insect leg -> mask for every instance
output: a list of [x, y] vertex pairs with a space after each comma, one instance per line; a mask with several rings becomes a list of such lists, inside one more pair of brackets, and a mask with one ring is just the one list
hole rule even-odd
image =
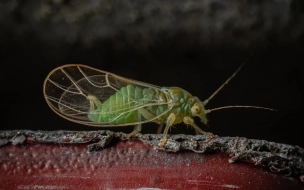
[[166, 144], [167, 140], [167, 136], [169, 128], [172, 126], [176, 118], [175, 114], [174, 113], [170, 113], [170, 114], [167, 119], [166, 122], [166, 126], [163, 134], [163, 138], [161, 140], [160, 147], [162, 147]]
[[[139, 111], [145, 119], [149, 120], [153, 120], [151, 119], [155, 118], [155, 115], [146, 110], [147, 109], [142, 108], [140, 109], [139, 110]], [[155, 121], [155, 122], [160, 124], [157, 131], [157, 134], [161, 134], [162, 131], [164, 126], [164, 123], [161, 123], [161, 121]]]
[[162, 131], [164, 126], [164, 123], [161, 123], [158, 128], [157, 130], [157, 134], [161, 134]]
[[127, 139], [128, 139], [133, 136], [139, 133], [140, 131], [141, 133], [141, 124], [138, 124], [134, 126], [134, 130], [130, 133], [127, 135]]
[[155, 115], [151, 113], [147, 110], [143, 108], [140, 108], [138, 111], [145, 119], [150, 120], [153, 118], [155, 118]]
[[204, 131], [195, 124], [193, 119], [187, 116], [186, 115], [183, 119], [183, 122], [186, 124], [188, 124], [192, 126], [198, 133], [210, 136], [215, 136], [210, 132], [206, 132]]
[[90, 102], [90, 111], [98, 109], [98, 108], [101, 109], [102, 104], [97, 97], [96, 97], [92, 95], [88, 95], [87, 98]]
[[[150, 120], [148, 119], [152, 119], [156, 116], [154, 115], [145, 109], [143, 108], [142, 108], [138, 110], [138, 121], [141, 121], [141, 117], [142, 115], [145, 119]], [[126, 138], [129, 138], [135, 135], [140, 132], [141, 132], [141, 124], [138, 124], [134, 126], [134, 130], [126, 136], [128, 137]]]

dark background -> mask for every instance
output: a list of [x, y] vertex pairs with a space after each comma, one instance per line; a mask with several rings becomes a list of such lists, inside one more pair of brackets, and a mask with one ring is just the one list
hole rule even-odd
[[[236, 1], [197, 1], [193, 0], [181, 1], [117, 1], [95, 0], [83, 1], [79, 0], [69, 1], [56, 0], [52, 1], [4, 1], [0, 1], [0, 69], [2, 122], [0, 129], [69, 130], [97, 130], [98, 128], [83, 126], [67, 121], [53, 113], [44, 100], [42, 89], [43, 82], [48, 73], [57, 66], [72, 63], [81, 63], [126, 77], [160, 86], [177, 86], [187, 90], [202, 100], [207, 98], [236, 70], [243, 61], [250, 59], [238, 75], [208, 104], [207, 109], [227, 105], [254, 105], [277, 109], [277, 112], [252, 109], [233, 109], [214, 112], [209, 115], [209, 128], [200, 123], [199, 126], [220, 136], [239, 136], [304, 146], [302, 131], [304, 114], [303, 107], [304, 70], [300, 68], [303, 64], [304, 20], [304, 3], [300, 1]], [[193, 134], [193, 130], [189, 129], [183, 124], [171, 129], [171, 133], [180, 133]], [[156, 133], [157, 124], [145, 124], [142, 133]], [[132, 127], [113, 129], [114, 130], [133, 131]]]

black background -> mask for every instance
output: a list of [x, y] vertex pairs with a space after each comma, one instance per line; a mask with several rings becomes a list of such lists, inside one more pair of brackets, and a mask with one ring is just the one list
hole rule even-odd
[[[223, 19], [222, 12], [206, 13], [207, 7], [193, 6], [197, 9], [183, 12], [176, 11], [187, 5], [166, 3], [166, 10], [162, 10], [164, 5], [133, 3], [139, 6], [125, 9], [127, 3], [111, 3], [112, 8], [105, 14], [101, 8], [100, 13], [86, 14], [80, 18], [75, 16], [77, 11], [82, 12], [86, 7], [79, 1], [72, 3], [68, 1], [47, 1], [41, 4], [34, 1], [19, 2], [8, 10], [11, 5], [9, 1], [2, 1], [2, 7], [7, 10], [2, 12], [0, 40], [1, 44], [1, 100], [2, 120], [0, 129], [67, 130], [97, 130], [99, 129], [69, 122], [52, 112], [44, 100], [42, 89], [43, 82], [48, 73], [57, 66], [72, 63], [81, 63], [126, 77], [160, 86], [178, 86], [203, 100], [207, 98], [238, 68], [243, 61], [249, 59], [241, 71], [206, 107], [211, 108], [228, 105], [254, 105], [277, 109], [277, 112], [254, 109], [229, 109], [211, 113], [208, 117], [209, 127], [199, 124], [202, 129], [220, 136], [239, 136], [304, 146], [303, 133], [303, 90], [304, 86], [303, 53], [303, 14], [304, 6], [299, 1], [281, 2], [269, 2], [277, 5], [278, 9], [286, 6], [281, 13], [275, 9], [268, 11], [260, 8], [265, 4], [239, 4], [239, 1], [232, 1], [228, 4], [213, 4], [208, 8], [229, 11], [238, 6], [237, 16], [227, 22], [223, 28], [215, 30], [216, 21]], [[137, 14], [137, 20], [131, 23], [123, 20], [122, 14], [128, 15], [135, 10], [144, 10], [153, 5], [157, 11], [145, 17], [143, 12]], [[192, 130], [182, 124], [172, 128], [171, 133], [179, 133], [194, 134]], [[142, 133], [156, 133], [157, 124], [145, 124]], [[64, 14], [68, 10], [76, 21], [67, 21]], [[112, 130], [131, 132], [133, 127], [125, 127]], [[103, 21], [92, 22], [97, 15], [103, 15]], [[99, 4], [94, 7], [106, 7], [110, 2], [98, 1], [105, 4]], [[258, 9], [258, 14], [249, 15], [246, 13]], [[197, 26], [201, 22], [210, 22], [208, 26]], [[169, 18], [177, 18], [177, 21], [163, 21]], [[45, 7], [49, 8], [48, 14], [44, 14]], [[252, 18], [259, 18], [252, 23]], [[99, 34], [105, 30], [106, 35]], [[269, 27], [268, 22], [274, 22]], [[284, 15], [286, 9], [288, 14]], [[269, 16], [270, 13], [277, 14]]]

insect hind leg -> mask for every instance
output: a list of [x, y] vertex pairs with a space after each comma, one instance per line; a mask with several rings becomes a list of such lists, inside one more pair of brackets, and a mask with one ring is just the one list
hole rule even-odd
[[92, 95], [88, 95], [87, 98], [89, 100], [90, 104], [90, 111], [98, 109], [101, 109], [102, 104], [97, 97]]
[[141, 132], [141, 124], [138, 124], [134, 126], [134, 130], [130, 133], [127, 135], [127, 139], [128, 139], [137, 134]]
[[[154, 115], [145, 109], [144, 108], [140, 108], [138, 111], [138, 119], [139, 123], [141, 121], [141, 117], [143, 117], [147, 120], [153, 119], [156, 116]], [[141, 132], [141, 124], [138, 124], [134, 126], [134, 130], [126, 136], [128, 137], [126, 138], [129, 138]]]
[[164, 127], [164, 123], [160, 123], [160, 124], [157, 130], [157, 134], [161, 134], [163, 130]]

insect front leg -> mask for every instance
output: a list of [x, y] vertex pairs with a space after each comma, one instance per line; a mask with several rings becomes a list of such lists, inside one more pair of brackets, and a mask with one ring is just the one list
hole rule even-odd
[[160, 147], [162, 147], [166, 144], [167, 140], [167, 136], [169, 128], [172, 126], [176, 118], [175, 114], [174, 113], [170, 113], [170, 114], [167, 119], [166, 122], [166, 126], [163, 134], [163, 138], [161, 140]]
[[183, 118], [183, 122], [186, 124], [188, 124], [192, 126], [195, 130], [196, 131], [201, 134], [207, 135], [210, 136], [215, 136], [210, 132], [206, 132], [204, 131], [195, 124], [193, 118], [187, 116]]

